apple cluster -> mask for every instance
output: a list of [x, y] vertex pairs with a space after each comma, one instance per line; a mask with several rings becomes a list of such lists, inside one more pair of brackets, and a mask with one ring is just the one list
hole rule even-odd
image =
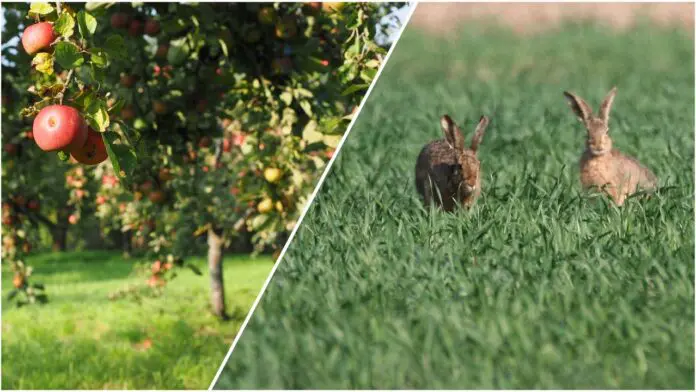
[[[70, 154], [77, 162], [89, 165], [93, 165], [103, 162], [108, 156], [101, 134], [90, 128], [78, 110], [73, 107], [61, 104], [47, 106], [40, 110], [33, 123], [32, 134], [37, 145], [44, 151], [63, 151]], [[23, 32], [21, 41], [24, 49], [28, 54], [33, 55], [44, 50], [50, 50], [52, 43], [57, 39], [51, 22], [41, 22], [28, 26]]]

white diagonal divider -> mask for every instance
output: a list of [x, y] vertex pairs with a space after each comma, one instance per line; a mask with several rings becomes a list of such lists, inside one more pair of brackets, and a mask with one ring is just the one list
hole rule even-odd
[[253, 315], [277, 269], [294, 238], [294, 237], [320, 189], [334, 162], [337, 158], [343, 146], [373, 89], [380, 77], [389, 59], [397, 45], [413, 14], [419, 2], [410, 2], [408, 12], [399, 30], [376, 75], [361, 102], [356, 113], [351, 120], [332, 157], [327, 165], [310, 197], [308, 202], [284, 246], [272, 269], [247, 315], [208, 389], [212, 390], [218, 380], [238, 342], [242, 336], [247, 325]]

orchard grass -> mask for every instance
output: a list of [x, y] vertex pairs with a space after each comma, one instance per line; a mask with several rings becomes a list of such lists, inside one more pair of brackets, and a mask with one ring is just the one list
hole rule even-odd
[[[478, 388], [694, 389], [694, 153], [694, 40], [685, 33], [642, 25], [623, 33], [589, 25], [571, 25], [527, 38], [493, 27], [472, 25], [451, 39], [434, 38], [408, 28], [385, 69], [338, 158], [231, 357], [216, 388], [319, 389], [365, 388]], [[563, 99], [563, 90], [575, 91], [595, 108], [613, 85], [618, 87], [610, 124], [615, 147], [638, 158], [659, 176], [661, 187], [650, 199], [632, 198], [618, 209], [607, 198], [580, 191], [578, 161], [584, 146], [585, 131]], [[463, 129], [468, 144], [480, 115], [492, 117], [479, 151], [483, 169], [483, 192], [474, 209], [451, 214], [423, 209], [415, 189], [414, 170], [417, 155], [425, 143], [441, 137], [438, 117], [448, 112]]]
[[[191, 260], [204, 272], [204, 276], [195, 275], [189, 270], [182, 271], [160, 297], [145, 297], [140, 304], [130, 299], [108, 300], [109, 294], [128, 286], [144, 282], [145, 278], [132, 275], [134, 260], [124, 260], [118, 252], [69, 252], [40, 254], [27, 260], [36, 269], [31, 279], [45, 284], [50, 301], [47, 305], [17, 308], [2, 298], [2, 388], [8, 389], [207, 389], [246, 314], [272, 267], [272, 261], [265, 257], [232, 256], [225, 259], [226, 290], [228, 310], [233, 316], [230, 322], [218, 322], [208, 310], [209, 282], [203, 257]], [[2, 285], [4, 295], [12, 286], [12, 275], [5, 264], [2, 271]]]

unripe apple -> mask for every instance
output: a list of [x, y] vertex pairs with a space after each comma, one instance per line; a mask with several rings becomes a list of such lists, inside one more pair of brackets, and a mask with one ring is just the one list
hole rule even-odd
[[341, 2], [323, 2], [322, 4], [322, 8], [326, 11], [340, 12], [343, 8], [345, 3]]
[[87, 140], [83, 146], [78, 148], [73, 148], [70, 153], [75, 160], [80, 163], [90, 165], [95, 165], [105, 161], [108, 157], [108, 155], [101, 133], [97, 132], [90, 128], [89, 127]]
[[290, 39], [294, 37], [297, 33], [297, 25], [295, 19], [291, 17], [286, 17], [277, 24], [275, 29], [276, 37], [282, 39]]
[[266, 25], [270, 25], [274, 23], [276, 18], [276, 13], [274, 8], [272, 7], [268, 7], [268, 6], [260, 9], [258, 13], [258, 19], [260, 23]]
[[276, 168], [266, 168], [264, 171], [264, 177], [268, 182], [272, 183], [276, 183], [280, 178], [282, 173], [280, 169]]
[[83, 146], [87, 139], [87, 125], [77, 109], [69, 106], [61, 105], [53, 105], [43, 108], [38, 114], [33, 123], [33, 133], [35, 141], [40, 148], [45, 151], [53, 151]]
[[49, 47], [51, 43], [55, 40], [56, 36], [54, 32], [52, 24], [48, 22], [41, 22], [28, 26], [24, 31], [21, 39], [24, 50], [31, 55], [45, 48]]
[[264, 213], [270, 212], [273, 208], [273, 203], [271, 199], [269, 198], [264, 198], [258, 205], [257, 209], [259, 213], [266, 214]]

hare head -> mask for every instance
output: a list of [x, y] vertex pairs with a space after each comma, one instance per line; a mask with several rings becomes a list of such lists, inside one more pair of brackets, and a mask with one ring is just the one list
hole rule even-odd
[[460, 129], [447, 114], [441, 117], [441, 125], [446, 141], [452, 149], [456, 150], [457, 162], [461, 168], [460, 172], [461, 178], [461, 189], [465, 195], [475, 192], [479, 183], [480, 167], [480, 162], [477, 156], [478, 147], [481, 141], [489, 122], [487, 116], [482, 116], [476, 128], [470, 147], [466, 149], [464, 137]]
[[616, 94], [616, 87], [613, 87], [604, 99], [600, 106], [598, 116], [594, 115], [589, 105], [581, 97], [569, 92], [563, 92], [571, 108], [578, 117], [584, 124], [587, 130], [586, 148], [594, 156], [606, 155], [612, 151], [612, 141], [608, 133], [609, 114]]

